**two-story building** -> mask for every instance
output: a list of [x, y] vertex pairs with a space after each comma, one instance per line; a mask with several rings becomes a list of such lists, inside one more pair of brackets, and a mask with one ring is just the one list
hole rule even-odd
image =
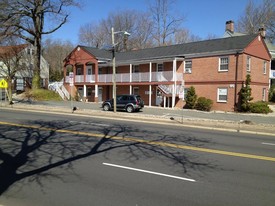
[[[270, 61], [271, 58], [263, 38], [259, 33], [252, 35], [247, 35], [188, 43], [116, 53], [116, 73], [115, 77], [117, 94], [139, 94], [148, 106], [179, 107], [184, 106], [183, 93], [193, 85], [196, 90], [196, 94], [213, 100], [213, 110], [234, 111], [239, 104], [239, 92], [245, 81], [247, 73], [251, 75], [251, 84], [253, 101], [267, 101], [268, 96]], [[111, 98], [113, 94], [112, 92], [113, 82], [112, 53], [106, 50], [82, 46], [78, 46], [64, 59], [64, 84], [74, 97], [77, 92], [83, 101], [99, 102]], [[70, 73], [74, 75], [69, 76]]]
[[[29, 44], [19, 44], [21, 45], [4, 46], [0, 46], [0, 79], [5, 79], [10, 76], [14, 73], [14, 77], [12, 80], [13, 86], [12, 84], [12, 89], [16, 91], [25, 91], [26, 88], [31, 87], [33, 75], [34, 59], [34, 47]], [[41, 83], [41, 87], [47, 88], [49, 80], [49, 65], [45, 59], [41, 55], [41, 66], [40, 71]]]

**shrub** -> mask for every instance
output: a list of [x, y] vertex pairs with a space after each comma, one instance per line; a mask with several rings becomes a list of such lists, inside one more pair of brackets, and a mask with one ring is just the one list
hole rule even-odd
[[213, 103], [214, 102], [210, 99], [208, 99], [204, 97], [199, 97], [196, 104], [195, 108], [198, 110], [205, 111], [210, 111], [212, 107]]
[[194, 109], [196, 104], [197, 98], [196, 91], [195, 93], [195, 89], [192, 85], [188, 90], [186, 96], [186, 103], [185, 107], [188, 109]]
[[257, 102], [250, 103], [250, 112], [255, 113], [262, 113], [267, 114], [273, 111], [269, 108], [269, 107], [267, 103], [268, 102], [259, 101]]

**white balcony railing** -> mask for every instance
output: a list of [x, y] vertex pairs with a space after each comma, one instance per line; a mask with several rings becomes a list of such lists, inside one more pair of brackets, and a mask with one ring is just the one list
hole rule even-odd
[[[132, 73], [132, 77], [129, 73], [120, 73], [116, 74], [116, 82], [122, 83], [125, 82], [150, 82], [150, 73], [148, 72], [145, 72], [141, 73]], [[151, 75], [151, 82], [162, 82], [173, 81], [173, 72], [171, 71], [165, 71], [161, 72], [152, 72]], [[112, 82], [112, 74], [99, 74], [98, 77], [98, 82], [104, 83], [108, 83]], [[86, 82], [92, 83], [95, 82], [95, 75], [86, 75]], [[75, 82], [78, 83], [84, 82], [84, 75], [76, 75], [75, 78]], [[180, 81], [183, 79], [183, 75], [180, 73], [176, 73], [175, 81]], [[68, 83], [69, 83], [70, 78], [67, 76], [65, 80], [67, 84]]]

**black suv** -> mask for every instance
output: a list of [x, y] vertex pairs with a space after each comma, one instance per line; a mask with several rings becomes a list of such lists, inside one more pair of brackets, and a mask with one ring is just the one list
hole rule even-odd
[[[138, 111], [144, 107], [144, 102], [139, 95], [118, 95], [116, 105], [117, 103], [117, 109], [120, 110], [125, 110], [128, 112]], [[113, 99], [111, 99], [103, 102], [102, 105], [103, 110], [106, 111], [113, 110]]]

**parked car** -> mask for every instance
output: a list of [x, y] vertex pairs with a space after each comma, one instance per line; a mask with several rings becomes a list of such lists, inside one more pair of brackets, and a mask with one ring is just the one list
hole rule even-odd
[[[130, 113], [131, 112], [138, 111], [144, 107], [144, 102], [139, 95], [118, 95], [116, 105], [117, 103], [117, 110], [124, 110]], [[106, 111], [113, 110], [113, 99], [111, 99], [103, 102], [102, 105], [103, 110]]]

